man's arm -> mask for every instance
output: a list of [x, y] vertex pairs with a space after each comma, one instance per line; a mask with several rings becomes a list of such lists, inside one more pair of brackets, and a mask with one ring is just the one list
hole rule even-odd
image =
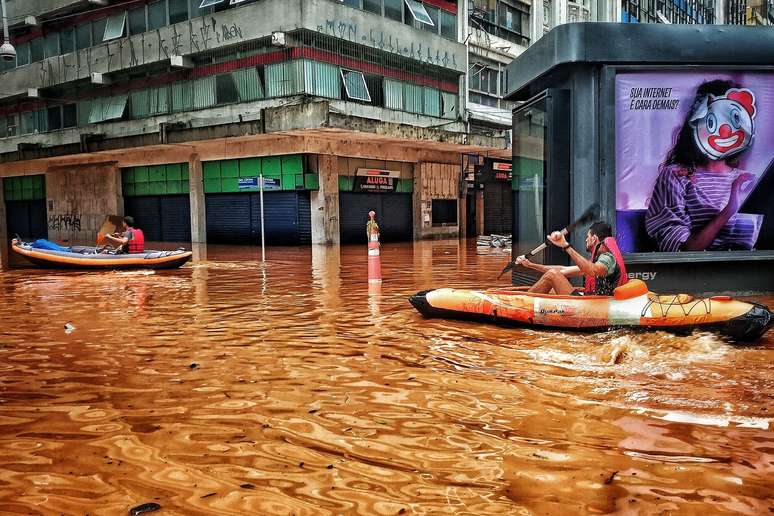
[[607, 269], [602, 263], [593, 263], [580, 254], [580, 253], [570, 246], [566, 240], [565, 235], [560, 232], [554, 232], [547, 237], [549, 241], [558, 247], [565, 249], [572, 260], [576, 263], [580, 273], [584, 275], [598, 277], [607, 275]]
[[124, 238], [117, 237], [107, 234], [106, 236], [105, 234], [105, 239], [112, 243], [116, 245], [122, 246], [127, 244], [129, 240], [129, 239], [124, 237]]

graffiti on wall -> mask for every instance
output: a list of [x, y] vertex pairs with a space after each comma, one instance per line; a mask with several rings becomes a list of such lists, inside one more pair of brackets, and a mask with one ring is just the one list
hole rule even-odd
[[81, 214], [59, 214], [57, 215], [50, 215], [48, 219], [48, 229], [52, 231], [68, 231], [81, 232]]
[[431, 64], [445, 67], [450, 66], [456, 68], [457, 64], [456, 55], [452, 52], [407, 39], [402, 40], [397, 36], [383, 30], [371, 28], [361, 30], [357, 23], [335, 19], [326, 19], [325, 24], [316, 26], [317, 32], [355, 43], [362, 44]]
[[64, 82], [89, 77], [92, 72], [108, 73], [125, 68], [206, 50], [226, 42], [235, 42], [244, 39], [242, 28], [238, 23], [221, 23], [213, 16], [191, 20], [186, 24], [178, 24], [154, 30], [130, 37], [111, 41], [106, 44], [89, 48], [37, 62], [40, 87], [47, 87]]

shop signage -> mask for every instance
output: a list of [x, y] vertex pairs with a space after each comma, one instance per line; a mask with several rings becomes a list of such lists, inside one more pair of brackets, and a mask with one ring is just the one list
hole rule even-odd
[[395, 181], [399, 176], [401, 172], [395, 171], [376, 169], [358, 168], [356, 174], [353, 191], [358, 192], [395, 192]]
[[492, 167], [495, 179], [498, 180], [510, 181], [512, 178], [512, 167], [511, 163], [507, 162], [493, 162]]
[[[260, 184], [259, 181], [259, 177], [245, 177], [238, 179], [238, 190], [244, 190], [249, 189], [251, 190], [258, 189]], [[268, 178], [263, 178], [264, 190], [281, 190], [281, 182], [280, 178]]]

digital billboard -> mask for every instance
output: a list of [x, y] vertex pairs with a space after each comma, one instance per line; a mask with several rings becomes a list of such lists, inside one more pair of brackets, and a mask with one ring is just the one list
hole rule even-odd
[[740, 72], [699, 69], [689, 71], [653, 71], [619, 72], [616, 77], [616, 235], [623, 252], [653, 252], [752, 250], [774, 250], [774, 72]]

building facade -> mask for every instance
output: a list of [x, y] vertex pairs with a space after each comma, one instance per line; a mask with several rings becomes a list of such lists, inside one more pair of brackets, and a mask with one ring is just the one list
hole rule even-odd
[[258, 179], [264, 177], [266, 242], [271, 245], [362, 241], [367, 211], [377, 210], [385, 239], [400, 240], [457, 235], [464, 230], [466, 205], [462, 201], [461, 163], [464, 153], [507, 153], [502, 135], [468, 135], [464, 120], [467, 58], [463, 37], [464, 4], [445, 0], [251, 0], [166, 0], [84, 4], [63, 0], [40, 0], [26, 4], [9, 0], [10, 39], [17, 51], [16, 59], [4, 64], [0, 94], [0, 173], [3, 179], [3, 230], [24, 236], [92, 242], [105, 214], [132, 214], [151, 240], [242, 243], [259, 242]]

